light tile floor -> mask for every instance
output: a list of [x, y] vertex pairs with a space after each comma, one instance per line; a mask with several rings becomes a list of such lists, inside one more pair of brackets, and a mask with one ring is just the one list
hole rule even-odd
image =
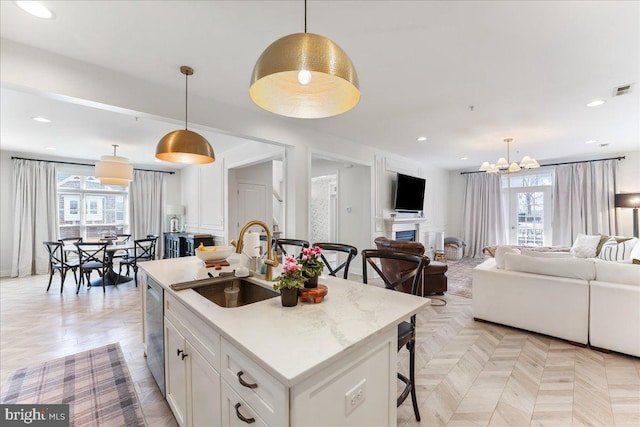
[[[556, 339], [511, 328], [473, 321], [470, 299], [450, 295], [444, 297], [449, 304], [444, 307], [429, 307], [418, 315], [417, 381], [422, 423], [415, 422], [409, 398], [398, 410], [398, 425], [457, 426], [640, 426], [640, 359], [615, 353], [607, 354], [571, 345]], [[84, 289], [76, 296], [72, 277], [61, 295], [57, 275], [49, 293], [45, 292], [48, 276], [33, 276], [19, 279], [0, 278], [0, 379], [3, 387], [9, 375], [16, 369], [117, 341], [121, 343], [148, 426], [176, 426], [175, 421], [146, 366], [141, 343], [141, 318], [139, 292], [132, 282], [108, 288], [104, 295], [101, 288]], [[399, 370], [407, 372], [408, 352], [399, 352]]]

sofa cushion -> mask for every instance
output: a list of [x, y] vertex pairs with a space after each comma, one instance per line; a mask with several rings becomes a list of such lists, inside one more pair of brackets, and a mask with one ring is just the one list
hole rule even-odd
[[582, 246], [587, 246], [592, 247], [597, 250], [601, 237], [600, 235], [587, 235], [579, 233], [576, 238], [572, 246], [571, 251], [573, 252], [575, 248]]
[[640, 266], [631, 263], [611, 262], [606, 262], [600, 261], [595, 263], [596, 272], [596, 276], [595, 280], [604, 282], [626, 284], [630, 284], [640, 286]]
[[623, 240], [619, 238], [612, 237], [603, 245], [598, 258], [608, 261], [620, 261], [630, 259], [632, 250], [638, 241], [638, 238], [631, 238]]
[[590, 259], [570, 258], [553, 259], [551, 258], [539, 258], [511, 253], [504, 254], [505, 270], [523, 272], [542, 275], [571, 278], [587, 280], [593, 280], [595, 277], [595, 265], [594, 261]]
[[575, 257], [580, 258], [595, 258], [597, 254], [597, 249], [590, 246], [588, 246], [584, 245], [586, 246], [582, 246], [572, 247], [571, 252]]
[[569, 252], [549, 252], [523, 249], [520, 254], [532, 257], [545, 258], [552, 258], [556, 259], [561, 258], [572, 258], [575, 256]]
[[505, 265], [504, 258], [505, 254], [509, 253], [514, 254], [519, 254], [521, 253], [519, 249], [507, 246], [498, 246], [495, 251], [494, 257], [496, 261], [496, 267], [499, 269], [505, 269]]

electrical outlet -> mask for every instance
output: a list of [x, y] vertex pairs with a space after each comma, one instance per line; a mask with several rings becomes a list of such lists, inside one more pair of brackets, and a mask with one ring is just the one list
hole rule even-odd
[[356, 408], [364, 402], [366, 398], [366, 379], [364, 379], [345, 394], [346, 415], [348, 415]]

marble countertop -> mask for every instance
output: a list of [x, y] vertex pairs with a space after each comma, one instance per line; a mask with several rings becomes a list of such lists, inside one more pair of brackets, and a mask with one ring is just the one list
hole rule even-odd
[[[329, 366], [346, 352], [363, 345], [369, 340], [388, 330], [429, 304], [429, 299], [387, 290], [382, 287], [322, 275], [318, 281], [328, 287], [328, 294], [322, 303], [300, 303], [294, 307], [283, 307], [278, 297], [235, 308], [223, 308], [209, 301], [191, 289], [175, 291], [170, 288], [171, 284], [206, 278], [208, 271], [217, 276], [219, 271], [204, 268], [202, 261], [196, 257], [186, 257], [139, 263], [142, 269], [203, 320], [211, 325], [227, 339], [286, 386], [293, 386], [309, 376]], [[229, 271], [241, 264], [240, 255], [234, 254], [229, 260], [231, 265], [220, 271]], [[271, 283], [260, 279], [261, 284], [272, 289]]]

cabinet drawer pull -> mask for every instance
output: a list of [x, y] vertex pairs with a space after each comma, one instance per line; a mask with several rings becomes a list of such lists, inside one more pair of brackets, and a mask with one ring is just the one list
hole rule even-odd
[[188, 354], [183, 352], [181, 356], [181, 360], [184, 360], [187, 356], [188, 358]]
[[239, 411], [239, 409], [241, 405], [242, 404], [238, 402], [235, 406], [236, 415], [240, 420], [246, 422], [244, 423], [250, 424], [255, 422], [255, 418], [247, 418], [242, 415]]
[[241, 385], [251, 389], [254, 389], [258, 387], [258, 384], [254, 383], [252, 384], [248, 383], [242, 379], [242, 375], [245, 373], [243, 371], [239, 371], [237, 374], [238, 379]]
[[184, 351], [180, 349], [177, 349], [177, 356], [180, 356]]

